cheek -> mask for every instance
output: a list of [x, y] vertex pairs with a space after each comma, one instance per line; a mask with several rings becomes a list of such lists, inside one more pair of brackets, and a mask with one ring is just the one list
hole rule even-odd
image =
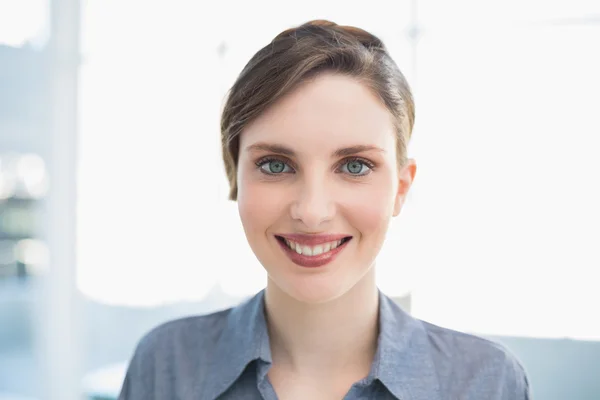
[[239, 179], [238, 184], [238, 209], [242, 223], [246, 231], [263, 231], [279, 219], [284, 211], [284, 207], [280, 190], [276, 190], [276, 185], [270, 185], [263, 182], [254, 182], [250, 180]]
[[393, 213], [394, 197], [393, 185], [389, 183], [382, 183], [363, 188], [363, 190], [356, 191], [351, 200], [346, 202], [347, 215], [352, 219], [352, 224], [365, 235], [384, 235]]

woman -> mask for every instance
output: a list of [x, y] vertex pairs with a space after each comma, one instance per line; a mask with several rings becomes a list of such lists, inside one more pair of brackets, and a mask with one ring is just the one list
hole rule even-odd
[[378, 38], [358, 28], [340, 26], [327, 21], [313, 21], [280, 34], [252, 58], [233, 85], [224, 108], [221, 127], [224, 163], [231, 187], [230, 198], [238, 202], [239, 214], [250, 246], [268, 274], [267, 288], [242, 305], [209, 315], [173, 321], [156, 328], [142, 339], [130, 364], [120, 399], [395, 399], [410, 400], [461, 399], [528, 399], [528, 381], [520, 364], [504, 348], [483, 339], [431, 325], [407, 315], [376, 288], [374, 266], [391, 218], [399, 214], [416, 173], [415, 161], [407, 158], [407, 147], [414, 121], [414, 107], [410, 87]]

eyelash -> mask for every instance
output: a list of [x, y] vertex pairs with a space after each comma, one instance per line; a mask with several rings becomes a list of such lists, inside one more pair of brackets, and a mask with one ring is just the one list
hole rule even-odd
[[[336, 173], [340, 168], [340, 167], [349, 163], [354, 162], [359, 162], [365, 165], [369, 170], [368, 172], [360, 175], [352, 174], [346, 174], [349, 176], [356, 179], [365, 177], [366, 176], [373, 172], [376, 166], [373, 162], [364, 158], [358, 157], [352, 157], [344, 159], [340, 162], [336, 168]], [[268, 176], [277, 176], [285, 174], [283, 173], [271, 173], [264, 171], [261, 167], [270, 162], [276, 161], [281, 162], [286, 165], [293, 169], [295, 168], [292, 163], [284, 158], [270, 156], [266, 156], [261, 158], [255, 162], [256, 167], [258, 168], [260, 172]]]

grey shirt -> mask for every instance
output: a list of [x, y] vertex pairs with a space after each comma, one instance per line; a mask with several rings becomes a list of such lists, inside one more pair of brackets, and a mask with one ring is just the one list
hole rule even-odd
[[[252, 400], [256, 399], [275, 400], [277, 396], [269, 380], [267, 373], [272, 362], [264, 310], [264, 290], [236, 307], [207, 315], [180, 319], [159, 326], [146, 335], [139, 343], [129, 366], [119, 400], [179, 399], [213, 400], [218, 399]], [[520, 363], [503, 347], [485, 339], [439, 327], [411, 317], [380, 291], [379, 334], [377, 350], [368, 376], [354, 384], [343, 400], [373, 399], [408, 400], [524, 400], [530, 398], [528, 380]]]

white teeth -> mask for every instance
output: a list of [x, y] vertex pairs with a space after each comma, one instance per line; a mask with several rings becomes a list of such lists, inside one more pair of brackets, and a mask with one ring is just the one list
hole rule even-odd
[[314, 246], [301, 245], [298, 243], [291, 241], [285, 238], [284, 241], [289, 248], [295, 251], [299, 254], [309, 256], [317, 256], [335, 249], [342, 244], [342, 240], [338, 240]]
[[318, 245], [314, 247], [312, 253], [313, 256], [319, 255], [323, 253], [323, 246], [319, 245]]

